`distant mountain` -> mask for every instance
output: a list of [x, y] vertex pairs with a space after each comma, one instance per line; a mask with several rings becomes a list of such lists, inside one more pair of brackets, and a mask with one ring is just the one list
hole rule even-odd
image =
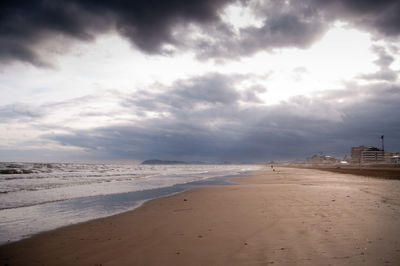
[[148, 165], [165, 165], [182, 164], [188, 164], [187, 162], [181, 161], [170, 161], [154, 159], [150, 159], [152, 160], [146, 160], [141, 163], [141, 164]]
[[184, 161], [171, 161], [167, 160], [149, 159], [151, 160], [146, 160], [141, 163], [141, 164], [146, 165], [157, 165], [155, 164], [164, 165], [185, 164], [200, 165], [210, 165], [217, 164], [215, 165], [224, 164], [233, 164], [229, 162], [212, 162], [194, 161], [188, 161], [190, 162]]

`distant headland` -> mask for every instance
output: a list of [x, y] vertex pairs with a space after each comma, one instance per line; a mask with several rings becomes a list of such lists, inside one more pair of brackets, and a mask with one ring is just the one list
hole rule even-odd
[[223, 162], [217, 162], [219, 163], [213, 162], [194, 161], [184, 161], [168, 160], [150, 159], [148, 160], [146, 160], [141, 163], [143, 165], [179, 165], [183, 164], [187, 165], [191, 164], [200, 165], [221, 164], [231, 164], [233, 163], [225, 161]]
[[151, 160], [146, 160], [141, 163], [141, 164], [148, 165], [164, 165], [181, 164], [189, 164], [189, 163], [182, 161], [175, 161], [163, 160], [153, 159], [149, 159]]

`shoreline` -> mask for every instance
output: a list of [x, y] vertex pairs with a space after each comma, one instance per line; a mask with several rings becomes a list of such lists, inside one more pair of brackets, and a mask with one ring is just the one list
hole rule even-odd
[[400, 182], [389, 180], [371, 179], [311, 169], [278, 168], [275, 173], [268, 169], [254, 173], [246, 177], [234, 178], [235, 186], [217, 186], [199, 187], [176, 194], [148, 201], [135, 210], [46, 232], [18, 242], [0, 246], [0, 262], [6, 265], [33, 265], [38, 264], [61, 265], [246, 265], [276, 264], [281, 265], [314, 265], [341, 264], [386, 265], [400, 263], [400, 233], [397, 229], [400, 222]]
[[[1, 239], [0, 246], [30, 238], [38, 234], [49, 231], [56, 230], [63, 227], [92, 221], [93, 220], [111, 217], [126, 212], [135, 210], [148, 201], [155, 199], [177, 194], [197, 187], [223, 185], [232, 185], [231, 179], [237, 177], [249, 175], [252, 171], [244, 171], [239, 173], [213, 177], [185, 183], [179, 183], [171, 186], [155, 188], [137, 191], [77, 198], [27, 206], [22, 207], [25, 213], [40, 213], [40, 216], [27, 218], [21, 216], [20, 219], [25, 219], [23, 226], [33, 228], [27, 231], [11, 232], [15, 235], [6, 235], [8, 227], [14, 228], [14, 224], [13, 220], [2, 219], [2, 232], [0, 232]], [[101, 209], [101, 213], [96, 215], [92, 213], [93, 217], [88, 217], [84, 214], [94, 209]], [[52, 216], [48, 216], [45, 224], [39, 221], [41, 216], [45, 216], [47, 211], [51, 209]], [[8, 208], [0, 211], [7, 212], [3, 216], [10, 212], [21, 212], [20, 208]]]

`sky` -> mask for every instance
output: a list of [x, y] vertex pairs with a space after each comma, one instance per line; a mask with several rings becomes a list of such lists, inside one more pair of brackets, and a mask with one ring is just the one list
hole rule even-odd
[[299, 161], [319, 153], [340, 157], [349, 156], [351, 146], [367, 145], [380, 147], [380, 136], [385, 134], [385, 149], [392, 152], [400, 152], [400, 41], [400, 2], [395, 0], [330, 0], [263, 0], [146, 0], [127, 1], [95, 0], [12, 0], [0, 3], [0, 161], [87, 162], [141, 161], [147, 159], [249, 162], [280, 161]]

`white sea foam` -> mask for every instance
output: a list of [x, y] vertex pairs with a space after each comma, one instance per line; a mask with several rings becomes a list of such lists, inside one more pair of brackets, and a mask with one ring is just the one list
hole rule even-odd
[[40, 204], [76, 198], [128, 192], [170, 186], [177, 184], [184, 183], [222, 175], [231, 175], [243, 171], [255, 170], [258, 166], [250, 165], [127, 165], [105, 164], [63, 164], [59, 163], [51, 164], [25, 163], [0, 163], [0, 172], [8, 174], [0, 174], [0, 210]]
[[[0, 163], [0, 206], [0, 243], [17, 240], [35, 233], [74, 223], [111, 215], [131, 209], [140, 203], [151, 198], [162, 196], [181, 191], [192, 182], [198, 181], [202, 184], [211, 178], [226, 176], [235, 176], [245, 172], [253, 171], [262, 168], [258, 165], [133, 165], [101, 164], [63, 164], [59, 163], [49, 164], [25, 163]], [[181, 186], [178, 188], [171, 188], [175, 185]]]

